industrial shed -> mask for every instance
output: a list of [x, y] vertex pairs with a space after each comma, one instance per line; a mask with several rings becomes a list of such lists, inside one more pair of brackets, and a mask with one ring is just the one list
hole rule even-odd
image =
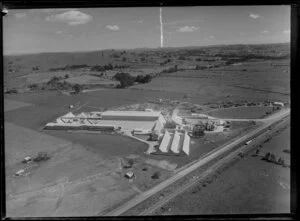
[[174, 153], [179, 153], [179, 150], [180, 146], [179, 148], [180, 137], [178, 132], [176, 131], [174, 135], [173, 140], [171, 146], [171, 151]]
[[185, 132], [184, 137], [183, 145], [182, 149], [188, 156], [190, 153], [190, 138], [187, 132]]
[[162, 152], [166, 153], [168, 152], [168, 148], [170, 141], [171, 137], [169, 132], [167, 131], [166, 131], [159, 147], [159, 150]]
[[114, 120], [133, 121], [156, 121], [159, 117], [161, 114], [161, 112], [139, 111], [107, 111], [102, 113], [102, 119], [105, 120]]

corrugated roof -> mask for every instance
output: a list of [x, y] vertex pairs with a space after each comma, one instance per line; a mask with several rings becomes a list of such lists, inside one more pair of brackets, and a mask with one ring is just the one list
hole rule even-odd
[[162, 112], [152, 111], [154, 112], [142, 111], [107, 111], [102, 113], [102, 116], [137, 116], [154, 117], [158, 117], [161, 113]]
[[72, 118], [76, 116], [71, 112], [70, 112], [68, 113], [62, 117], [66, 118]]

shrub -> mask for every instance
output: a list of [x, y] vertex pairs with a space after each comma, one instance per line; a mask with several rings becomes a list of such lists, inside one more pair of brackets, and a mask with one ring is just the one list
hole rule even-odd
[[159, 179], [160, 175], [160, 172], [156, 172], [150, 177], [153, 179]]
[[276, 163], [276, 161], [277, 163], [276, 158], [274, 154], [271, 154], [269, 158], [269, 161], [273, 163]]
[[32, 90], [38, 89], [38, 84], [32, 84], [27, 87], [30, 88]]
[[51, 158], [50, 157], [46, 152], [39, 152], [37, 156], [34, 158], [33, 157], [33, 161], [37, 162], [46, 161]]
[[117, 73], [113, 78], [119, 81], [120, 82], [120, 86], [117, 87], [120, 88], [124, 88], [130, 86], [132, 86], [134, 84], [135, 80], [136, 79], [129, 74], [127, 73]]
[[281, 165], [285, 165], [285, 162], [283, 158], [282, 160], [281, 156], [278, 160], [278, 164]]
[[82, 88], [79, 84], [75, 84], [73, 87], [73, 89], [75, 93], [76, 94], [80, 93], [82, 89]]
[[173, 121], [167, 121], [165, 125], [165, 128], [171, 129], [175, 129], [176, 127], [176, 123]]
[[290, 153], [290, 150], [288, 149], [284, 149], [283, 152], [286, 153]]
[[269, 161], [269, 160], [271, 153], [269, 152], [268, 151], [262, 159], [268, 161]]
[[128, 163], [131, 167], [134, 163], [134, 160], [133, 159], [129, 159], [128, 162]]
[[67, 74], [63, 77], [66, 79], [70, 78], [69, 77], [69, 75]]
[[19, 92], [15, 89], [11, 89], [9, 90], [8, 90], [4, 93], [9, 94], [15, 94]]
[[187, 60], [185, 59], [187, 58], [182, 55], [181, 54], [178, 58], [178, 60]]
[[148, 74], [146, 76], [140, 75], [137, 76], [135, 80], [135, 82], [142, 83], [147, 83], [151, 81], [152, 77]]

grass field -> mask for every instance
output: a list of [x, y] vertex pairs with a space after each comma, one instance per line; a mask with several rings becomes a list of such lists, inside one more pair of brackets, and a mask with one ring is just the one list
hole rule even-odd
[[[255, 157], [248, 155], [247, 157], [228, 168], [224, 171], [211, 183], [201, 187], [199, 191], [189, 191], [184, 194], [177, 197], [165, 207], [171, 208], [171, 212], [166, 212], [166, 214], [178, 215], [215, 214], [256, 214], [279, 213], [290, 213], [290, 169], [264, 161], [259, 157]], [[290, 137], [290, 129], [289, 127], [274, 137], [267, 143], [263, 144], [263, 152], [269, 151], [273, 153], [278, 157], [281, 156], [289, 163], [289, 154], [283, 153], [283, 149], [290, 149], [289, 141]]]
[[249, 107], [235, 107], [217, 110], [210, 112], [209, 114], [212, 116], [220, 118], [229, 118], [248, 119], [258, 119], [262, 117], [266, 114], [266, 112], [272, 111], [272, 107], [251, 106]]
[[22, 101], [17, 101], [6, 99], [4, 101], [4, 111], [7, 112], [5, 111], [10, 111], [16, 109], [29, 106], [31, 105], [30, 103], [20, 102]]
[[[196, 104], [200, 104], [240, 100], [253, 101], [263, 101], [267, 100], [289, 102], [290, 98], [290, 83], [289, 60], [262, 60], [258, 62], [246, 62], [236, 65], [223, 65], [219, 67], [205, 68], [206, 65], [219, 65], [226, 62], [226, 58], [217, 59], [217, 54], [245, 51], [250, 48], [227, 46], [190, 50], [186, 48], [149, 50], [129, 50], [125, 52], [117, 50], [108, 50], [97, 52], [67, 53], [46, 53], [34, 55], [4, 56], [4, 89], [26, 89], [29, 84], [46, 82], [54, 76], [70, 75], [65, 80], [73, 84], [79, 83], [93, 89], [102, 88], [106, 85], [116, 83], [110, 79], [115, 73], [122, 71], [132, 75], [159, 74], [148, 83], [135, 85], [126, 89], [110, 89], [80, 93], [76, 95], [67, 95], [58, 91], [48, 91], [12, 94], [5, 94], [5, 137], [7, 211], [9, 216], [92, 216], [132, 197], [141, 191], [151, 187], [169, 176], [172, 170], [192, 161], [230, 140], [239, 136], [241, 132], [254, 127], [248, 123], [233, 122], [229, 131], [222, 134], [207, 134], [204, 138], [192, 139], [190, 156], [146, 155], [147, 145], [132, 139], [117, 135], [68, 132], [64, 131], [46, 131], [42, 129], [45, 124], [70, 111], [76, 112], [100, 110], [134, 104], [139, 104], [161, 99], [182, 100]], [[212, 188], [212, 192], [206, 192], [201, 195], [195, 194], [182, 206], [178, 202], [178, 212], [185, 210], [185, 214], [199, 213], [199, 205], [201, 213], [216, 213], [242, 211], [251, 203], [254, 213], [261, 207], [266, 211], [273, 211], [280, 208], [285, 212], [285, 207], [278, 202], [279, 197], [287, 200], [279, 187], [274, 185], [274, 181], [283, 178], [283, 183], [288, 183], [288, 178], [269, 164], [256, 158], [250, 158], [243, 161], [239, 169], [235, 167], [224, 173]], [[40, 151], [51, 152], [52, 158], [33, 169], [28, 177], [13, 178], [12, 175], [23, 166], [20, 162], [26, 155], [33, 155]], [[243, 108], [220, 110], [212, 113], [222, 117], [257, 118], [268, 110], [264, 108], [248, 107], [246, 111]], [[131, 183], [125, 178], [120, 160], [131, 154], [136, 155], [140, 161], [134, 168], [137, 178]], [[259, 54], [261, 50], [272, 55], [278, 52], [289, 55], [289, 44], [260, 46], [262, 50], [252, 49]], [[108, 65], [130, 65], [125, 69], [114, 68], [107, 71], [89, 71], [93, 65]], [[9, 194], [15, 194], [27, 191], [34, 191], [54, 184], [59, 184], [48, 191], [30, 193], [10, 199]], [[274, 149], [281, 141], [290, 139], [280, 135], [275, 143], [271, 142], [265, 144], [264, 150]], [[67, 66], [82, 65], [89, 68], [70, 69], [66, 68], [62, 71], [54, 71], [53, 68], [61, 68]], [[169, 73], [161, 73], [165, 68], [177, 65], [180, 71]], [[200, 70], [181, 70], [198, 65], [206, 69]], [[160, 170], [161, 175], [159, 179], [152, 179], [151, 175]], [[178, 55], [182, 52], [186, 58], [178, 60]], [[277, 207], [271, 207], [271, 200], [276, 202]], [[166, 64], [160, 64], [168, 58], [172, 60]], [[277, 154], [287, 155], [278, 149]], [[68, 109], [71, 104], [76, 107]], [[201, 56], [202, 61], [196, 61]], [[146, 171], [141, 169], [148, 167]]]
[[[84, 216], [96, 214], [101, 211], [121, 201], [133, 196], [136, 192], [124, 177], [120, 168], [119, 162], [113, 155], [105, 154], [103, 150], [97, 151], [101, 146], [99, 148], [99, 139], [107, 142], [106, 144], [115, 149], [121, 145], [115, 137], [108, 137], [108, 140], [98, 135], [97, 147], [93, 149], [93, 147], [79, 144], [75, 141], [71, 142], [63, 137], [58, 138], [10, 123], [6, 123], [5, 127], [6, 185], [7, 215], [11, 217], [54, 216]], [[42, 163], [28, 171], [31, 173], [25, 177], [12, 177], [17, 170], [25, 168], [21, 161], [26, 156], [34, 156], [41, 151], [46, 151], [52, 158], [46, 162]], [[137, 145], [121, 139], [122, 144], [126, 142], [125, 148], [132, 148]], [[76, 198], [76, 203], [69, 203], [75, 200]]]

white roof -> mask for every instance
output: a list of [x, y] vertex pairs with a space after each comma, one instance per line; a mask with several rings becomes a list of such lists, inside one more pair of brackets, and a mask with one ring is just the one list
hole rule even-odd
[[77, 116], [77, 117], [82, 118], [87, 118], [88, 116], [83, 112], [78, 115]]
[[62, 117], [72, 118], [76, 116], [71, 112], [68, 113]]
[[107, 111], [102, 113], [102, 116], [139, 116], [154, 117], [158, 117], [161, 113], [162, 112], [154, 111], [153, 112], [147, 111]]

